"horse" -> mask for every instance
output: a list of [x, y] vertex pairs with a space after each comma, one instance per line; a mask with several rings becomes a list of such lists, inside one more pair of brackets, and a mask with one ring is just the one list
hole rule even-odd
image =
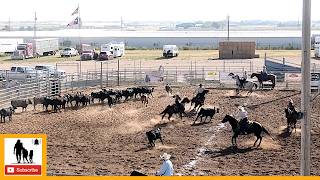
[[205, 90], [201, 93], [198, 93], [193, 99], [192, 97], [191, 103], [190, 110], [193, 104], [194, 104], [194, 110], [196, 110], [196, 111], [200, 109], [204, 104], [205, 99], [205, 95], [209, 92], [209, 90]]
[[241, 85], [240, 81], [241, 81], [239, 76], [233, 73], [231, 73], [228, 75], [233, 77], [232, 78], [236, 80], [237, 89], [236, 90], [236, 94], [239, 95], [240, 91], [240, 89], [243, 89], [248, 90], [247, 96], [248, 95], [252, 93], [254, 88], [257, 89], [258, 87], [259, 86], [255, 83], [251, 81], [246, 80], [243, 84], [243, 87], [241, 87]]
[[[268, 135], [271, 136], [269, 132], [259, 123], [258, 122], [250, 121], [248, 125], [247, 135], [254, 133], [254, 134], [257, 138], [253, 146], [254, 148], [259, 139], [260, 140], [259, 144], [256, 146], [258, 147], [260, 146], [262, 139], [262, 135], [261, 137], [262, 132], [264, 132]], [[236, 147], [237, 147], [237, 144], [236, 139], [240, 134], [241, 131], [240, 130], [239, 122], [233, 117], [229, 115], [226, 115], [222, 121], [222, 123], [224, 123], [229, 122], [232, 128], [233, 132], [232, 141], [232, 145]]]
[[188, 98], [184, 98], [181, 102], [176, 102], [176, 103], [172, 105], [168, 105], [163, 112], [160, 113], [161, 116], [162, 114], [162, 121], [166, 114], [170, 115], [168, 117], [169, 122], [173, 114], [179, 114], [181, 119], [182, 119], [182, 114], [185, 114], [186, 116], [185, 109], [185, 105], [186, 103], [190, 103], [190, 100]]
[[302, 118], [302, 112], [298, 112], [294, 109], [295, 110], [291, 110], [287, 108], [285, 110], [285, 116], [287, 120], [287, 127], [288, 133], [292, 127], [295, 131], [296, 133], [296, 126], [297, 120], [298, 120]]
[[269, 74], [267, 75], [267, 79], [263, 79], [263, 75], [260, 73], [252, 73], [251, 78], [257, 77], [256, 78], [258, 79], [260, 86], [260, 88], [263, 88], [263, 82], [266, 81], [271, 81], [272, 83], [272, 89], [271, 87], [272, 91], [275, 87], [276, 80], [276, 76], [273, 74]]

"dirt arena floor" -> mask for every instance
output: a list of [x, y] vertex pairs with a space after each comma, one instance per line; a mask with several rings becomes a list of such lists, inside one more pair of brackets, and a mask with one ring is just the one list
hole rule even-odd
[[[47, 170], [48, 175], [129, 175], [134, 169], [152, 176], [160, 168], [161, 162], [159, 155], [165, 152], [171, 154], [176, 175], [298, 175], [300, 167], [299, 163], [300, 147], [300, 121], [296, 133], [288, 134], [284, 132], [286, 121], [284, 115], [284, 110], [290, 95], [300, 110], [300, 96], [298, 92], [292, 91], [256, 91], [250, 97], [242, 98], [231, 98], [234, 92], [230, 90], [211, 90], [206, 99], [206, 107], [220, 107], [220, 113], [215, 115], [211, 123], [192, 125], [195, 116], [190, 113], [181, 120], [174, 116], [173, 122], [169, 122], [166, 117], [162, 122], [159, 113], [169, 104], [173, 103], [174, 99], [166, 94], [163, 87], [156, 87], [154, 94], [149, 103], [148, 107], [143, 106], [140, 101], [130, 101], [119, 104], [111, 108], [97, 103], [84, 108], [76, 109], [68, 109], [59, 113], [44, 113], [40, 105], [35, 112], [31, 106], [27, 112], [20, 113], [21, 109], [18, 109], [11, 122], [0, 123], [0, 133], [43, 133], [48, 135]], [[226, 114], [235, 114], [237, 105], [246, 105], [249, 113], [249, 120], [254, 120], [262, 123], [272, 135], [273, 139], [264, 134], [260, 149], [252, 148], [255, 138], [251, 135], [246, 137], [242, 136], [238, 138], [238, 149], [234, 151], [231, 145], [231, 138], [232, 134], [230, 125], [220, 123]], [[312, 175], [320, 175], [320, 147], [319, 110], [320, 100], [318, 97], [312, 104]], [[164, 146], [157, 140], [155, 148], [149, 148], [145, 132], [159, 126], [162, 127]], [[183, 87], [179, 88], [173, 88], [173, 92], [185, 96], [192, 97], [196, 87]], [[188, 112], [190, 104], [186, 106]]]

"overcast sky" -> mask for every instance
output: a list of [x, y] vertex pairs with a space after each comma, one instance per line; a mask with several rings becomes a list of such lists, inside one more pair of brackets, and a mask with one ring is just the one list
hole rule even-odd
[[[119, 20], [122, 15], [124, 20], [137, 21], [164, 21], [168, 20], [175, 21], [203, 20], [216, 21], [222, 20], [226, 18], [227, 14], [230, 14], [231, 20], [235, 21], [248, 20], [276, 20], [283, 21], [292, 20], [296, 21], [301, 20], [302, 15], [302, 0], [3, 0], [1, 2], [0, 21], [6, 21], [10, 18], [13, 21], [27, 21], [33, 20], [34, 11], [37, 11], [38, 21], [68, 21], [72, 20], [71, 14], [76, 8], [79, 2], [82, 21], [91, 21], [95, 20], [102, 21], [110, 21]], [[312, 20], [320, 20], [320, 0], [312, 0]]]

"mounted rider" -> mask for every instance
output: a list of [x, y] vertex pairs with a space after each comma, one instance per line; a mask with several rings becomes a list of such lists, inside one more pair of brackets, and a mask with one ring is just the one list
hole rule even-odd
[[267, 67], [265, 66], [263, 66], [263, 71], [261, 71], [262, 80], [266, 81], [268, 78]]
[[245, 83], [247, 79], [247, 71], [244, 71], [243, 77], [239, 79], [240, 83], [240, 88], [244, 88]]
[[288, 103], [287, 108], [290, 112], [291, 110], [291, 113], [296, 112], [293, 101], [290, 97]]
[[238, 109], [239, 110], [238, 115], [237, 115], [240, 120], [239, 122], [239, 126], [240, 134], [247, 134], [249, 124], [248, 119], [248, 112], [243, 108], [245, 107], [239, 106]]
[[180, 101], [181, 99], [179, 95], [177, 94], [174, 96], [175, 100], [175, 104], [174, 108], [176, 112], [179, 111], [180, 105], [181, 105]]
[[196, 98], [200, 97], [199, 96], [199, 94], [203, 93], [205, 89], [204, 89], [202, 84], [200, 84], [198, 88], [197, 88], [195, 92]]

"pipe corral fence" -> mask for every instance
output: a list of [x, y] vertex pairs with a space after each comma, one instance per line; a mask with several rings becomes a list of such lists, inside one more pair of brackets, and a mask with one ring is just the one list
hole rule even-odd
[[[46, 77], [25, 79], [22, 81], [13, 81], [1, 82], [0, 87], [0, 106], [1, 108], [10, 106], [10, 101], [16, 99], [23, 99], [44, 96], [51, 96], [60, 95], [61, 93], [70, 92], [81, 91], [87, 88], [109, 88], [113, 87], [150, 86], [163, 85], [168, 83], [173, 86], [181, 86], [188, 85], [192, 86], [202, 84], [209, 88], [215, 88], [232, 89], [236, 87], [235, 80], [229, 79], [228, 74], [232, 72], [241, 76], [246, 71], [248, 75], [248, 80], [252, 80], [258, 84], [257, 79], [251, 79], [249, 74], [256, 72], [260, 72], [262, 68], [261, 66], [254, 66], [252, 61], [228, 60], [223, 62], [223, 66], [210, 67], [201, 65], [200, 67], [196, 61], [190, 61], [190, 66], [168, 66], [150, 67], [142, 66], [141, 63], [133, 67], [126, 67], [116, 66], [116, 68], [108, 66], [108, 62], [98, 62], [96, 68], [93, 70], [87, 70], [86, 72], [69, 74], [62, 78]], [[292, 90], [299, 90], [302, 82], [296, 81], [285, 81], [285, 75], [286, 71], [280, 70], [271, 72], [270, 73], [277, 74], [277, 79], [276, 88]], [[79, 72], [79, 65], [72, 63], [65, 64], [57, 62], [56, 67], [69, 66], [75, 66]], [[289, 73], [302, 73], [300, 72], [291, 72]], [[271, 85], [269, 81], [266, 85]]]

